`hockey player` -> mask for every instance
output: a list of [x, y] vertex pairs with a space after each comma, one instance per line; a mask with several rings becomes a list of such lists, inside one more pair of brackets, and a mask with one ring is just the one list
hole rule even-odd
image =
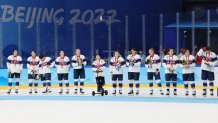
[[41, 78], [42, 84], [43, 82], [43, 87], [44, 89], [42, 93], [47, 93], [47, 92], [51, 93], [51, 89], [50, 91], [51, 85], [51, 68], [54, 66], [55, 62], [53, 62], [52, 58], [48, 57], [47, 57], [44, 55], [40, 55], [39, 58], [40, 58], [39, 67], [39, 73]]
[[105, 86], [105, 79], [103, 71], [104, 71], [105, 67], [105, 61], [101, 59], [99, 55], [96, 55], [96, 59], [95, 60], [92, 64], [92, 70], [94, 73], [96, 79], [97, 87], [97, 92], [101, 92], [103, 89], [104, 84]]
[[189, 94], [188, 88], [189, 84], [190, 84], [193, 91], [192, 90], [192, 95], [195, 96], [196, 94], [195, 88], [195, 84], [194, 82], [195, 80], [194, 75], [195, 61], [195, 57], [192, 55], [190, 55], [190, 51], [189, 50], [185, 50], [184, 53], [183, 57], [182, 55], [180, 59], [181, 63], [180, 61], [180, 66], [182, 69], [183, 78], [185, 90], [186, 90], [185, 93], [186, 96], [190, 95]]
[[214, 92], [214, 68], [216, 64], [217, 60], [217, 57], [215, 53], [210, 51], [212, 50], [208, 47], [203, 49], [199, 49], [201, 50], [197, 53], [197, 55], [202, 57], [202, 61], [201, 66], [202, 72], [201, 76], [203, 83], [203, 96], [206, 96], [207, 94], [207, 90], [208, 82], [206, 81], [209, 81], [210, 91], [210, 95], [212, 96], [214, 95], [213, 90]]
[[29, 93], [32, 94], [32, 88], [34, 84], [35, 89], [34, 87], [34, 92], [37, 93], [39, 92], [37, 91], [38, 85], [38, 81], [37, 81], [39, 78], [38, 71], [39, 73], [39, 62], [40, 60], [38, 56], [36, 56], [36, 52], [34, 50], [33, 52], [32, 50], [31, 55], [32, 56], [28, 57], [27, 62], [28, 75], [29, 87]]
[[170, 49], [167, 55], [164, 57], [163, 62], [163, 66], [165, 69], [165, 70], [166, 87], [167, 87], [166, 95], [169, 95], [170, 93], [170, 82], [172, 81], [174, 89], [173, 95], [174, 94], [175, 95], [177, 95], [177, 69], [179, 65], [179, 60], [177, 56], [175, 55], [174, 54], [174, 49]]
[[14, 50], [13, 53], [13, 55], [10, 55], [7, 59], [7, 67], [9, 75], [8, 84], [9, 88], [8, 86], [8, 92], [6, 93], [10, 94], [12, 89], [12, 81], [15, 77], [15, 87], [16, 85], [15, 93], [18, 93], [19, 86], [19, 82], [20, 76], [22, 72], [23, 62], [22, 63], [22, 58], [18, 55], [18, 51], [16, 50]]
[[120, 55], [118, 51], [114, 51], [114, 56], [111, 58], [110, 63], [110, 67], [109, 65], [111, 76], [112, 74], [112, 79], [113, 83], [112, 85], [113, 89], [114, 89], [112, 94], [115, 95], [116, 95], [116, 91], [117, 85], [118, 83], [119, 89], [119, 94], [122, 95], [122, 91], [123, 83], [122, 84], [123, 78], [123, 69], [126, 65], [125, 61]]
[[55, 65], [57, 69], [57, 74], [59, 83], [59, 87], [60, 89], [59, 94], [62, 94], [63, 92], [63, 80], [66, 86], [66, 94], [69, 94], [69, 86], [68, 75], [70, 68], [70, 63], [71, 65], [70, 59], [66, 56], [64, 55], [64, 51], [60, 51], [60, 56], [56, 58], [55, 63]]
[[136, 95], [140, 94], [139, 93], [140, 84], [139, 81], [140, 71], [141, 59], [140, 54], [139, 56], [134, 48], [131, 49], [131, 53], [129, 56], [128, 54], [127, 61], [126, 63], [129, 68], [128, 69], [128, 73], [129, 87], [130, 89], [128, 94], [131, 95], [135, 94], [134, 93], [133, 88], [133, 80], [136, 85]]
[[146, 57], [145, 62], [145, 67], [147, 67], [147, 73], [148, 71], [147, 76], [148, 80], [150, 89], [150, 95], [153, 95], [153, 77], [154, 77], [160, 90], [160, 94], [163, 95], [162, 88], [161, 80], [160, 75], [160, 69], [161, 65], [159, 56], [158, 55], [154, 53], [154, 49], [152, 48], [150, 48], [149, 51], [149, 56]]
[[83, 88], [85, 79], [85, 71], [84, 67], [85, 67], [87, 63], [84, 55], [81, 55], [80, 50], [81, 49], [76, 49], [75, 54], [72, 58], [72, 65], [74, 69], [74, 87], [75, 91], [74, 94], [77, 94], [78, 88], [78, 83], [80, 78], [80, 93], [83, 94], [84, 94]]

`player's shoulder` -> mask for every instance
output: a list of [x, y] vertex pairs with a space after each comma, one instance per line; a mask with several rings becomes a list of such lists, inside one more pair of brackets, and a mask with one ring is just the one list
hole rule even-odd
[[212, 52], [211, 53], [212, 56], [216, 56], [216, 53]]
[[159, 55], [155, 54], [154, 53], [154, 57], [159, 58]]
[[136, 54], [135, 58], [141, 59], [140, 58], [142, 57], [138, 54]]
[[85, 56], [81, 54], [80, 57], [80, 58], [84, 59], [82, 58], [85, 58]]
[[18, 55], [17, 58], [18, 60], [22, 60], [22, 57]]
[[102, 58], [100, 61], [103, 65], [105, 62]]
[[180, 58], [176, 55], [174, 55], [172, 56], [176, 59], [178, 59]]

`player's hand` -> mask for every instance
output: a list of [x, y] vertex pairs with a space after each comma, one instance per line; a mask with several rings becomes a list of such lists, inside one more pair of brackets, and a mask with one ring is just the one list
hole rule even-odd
[[22, 74], [22, 70], [20, 70], [20, 74]]

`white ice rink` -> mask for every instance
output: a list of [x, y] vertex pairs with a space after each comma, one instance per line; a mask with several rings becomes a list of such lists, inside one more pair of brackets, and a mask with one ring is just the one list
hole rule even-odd
[[[192, 96], [184, 97], [181, 89], [178, 96], [174, 96], [166, 97], [167, 96], [160, 97], [157, 93], [153, 96], [148, 96], [144, 90], [141, 90], [141, 95], [137, 97], [130, 97], [126, 95], [122, 96], [111, 96], [111, 95], [103, 97], [99, 96], [93, 97], [89, 95], [93, 89], [86, 89], [86, 95], [79, 95], [75, 96], [71, 94], [72, 95], [65, 95], [60, 96], [57, 89], [53, 90], [53, 94], [43, 95], [40, 93], [36, 95], [35, 94], [31, 95], [27, 94], [28, 90], [22, 90], [19, 95], [13, 94], [9, 96], [5, 94], [5, 90], [0, 92], [0, 123], [76, 123], [143, 123], [218, 123], [218, 100], [216, 96], [212, 97], [201, 97], [201, 93], [199, 89], [198, 96], [194, 98]], [[125, 93], [128, 90], [124, 90]], [[111, 93], [111, 90], [108, 91]]]

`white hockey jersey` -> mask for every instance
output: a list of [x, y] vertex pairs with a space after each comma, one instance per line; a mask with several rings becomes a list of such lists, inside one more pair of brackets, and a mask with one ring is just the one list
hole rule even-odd
[[103, 75], [104, 73], [105, 65], [105, 61], [101, 59], [100, 61], [94, 61], [92, 64], [92, 71], [94, 72], [94, 76], [96, 77], [101, 76], [105, 76]]
[[185, 74], [190, 73], [194, 73], [194, 69], [196, 64], [195, 63], [195, 57], [193, 55], [189, 55], [188, 57], [184, 55], [180, 58], [180, 66], [182, 69], [182, 73]]
[[72, 65], [74, 69], [81, 69], [85, 67], [87, 63], [87, 62], [84, 55], [82, 55], [78, 56], [74, 55], [71, 60], [72, 60]]
[[11, 55], [7, 58], [7, 69], [12, 73], [20, 73], [23, 67], [23, 62], [21, 57], [19, 56], [13, 57], [15, 56]]
[[39, 70], [39, 64], [40, 60], [38, 56], [37, 55], [34, 59], [32, 56], [28, 57], [27, 62], [27, 64], [28, 74], [32, 74], [32, 71], [36, 71], [33, 73], [38, 74]]
[[134, 55], [128, 55], [126, 64], [129, 68], [128, 69], [129, 72], [140, 72], [141, 59], [140, 55], [136, 54], [137, 55], [132, 56]]
[[117, 58], [113, 57], [111, 58], [109, 68], [111, 73], [114, 74], [123, 74], [123, 70], [126, 66], [125, 60], [124, 60], [121, 56]]
[[[207, 54], [207, 53], [202, 50], [204, 49], [201, 49], [197, 54], [197, 55], [202, 57], [201, 69], [207, 71], [214, 72], [214, 68], [217, 63], [217, 57], [215, 53], [214, 52], [210, 52], [210, 54]], [[208, 61], [209, 65], [205, 64], [206, 61], [207, 63]]]
[[[165, 73], [172, 73], [176, 74], [177, 73], [177, 69], [179, 66], [180, 61], [179, 60], [177, 56], [175, 55], [174, 54], [171, 58], [169, 55], [166, 55], [163, 60], [163, 66], [165, 69]], [[174, 71], [170, 71], [169, 68], [174, 68]]]
[[55, 62], [55, 66], [57, 69], [57, 73], [69, 73], [71, 62], [69, 58], [70, 57], [64, 56], [62, 59], [60, 56], [56, 58]]
[[161, 65], [160, 58], [157, 54], [152, 55], [154, 56], [150, 56], [150, 55], [146, 57], [145, 62], [145, 67], [146, 67], [148, 72], [154, 72], [160, 69]]
[[39, 73], [42, 74], [51, 73], [51, 69], [54, 65], [55, 63], [50, 57], [46, 57], [44, 61], [40, 60], [39, 65]]

